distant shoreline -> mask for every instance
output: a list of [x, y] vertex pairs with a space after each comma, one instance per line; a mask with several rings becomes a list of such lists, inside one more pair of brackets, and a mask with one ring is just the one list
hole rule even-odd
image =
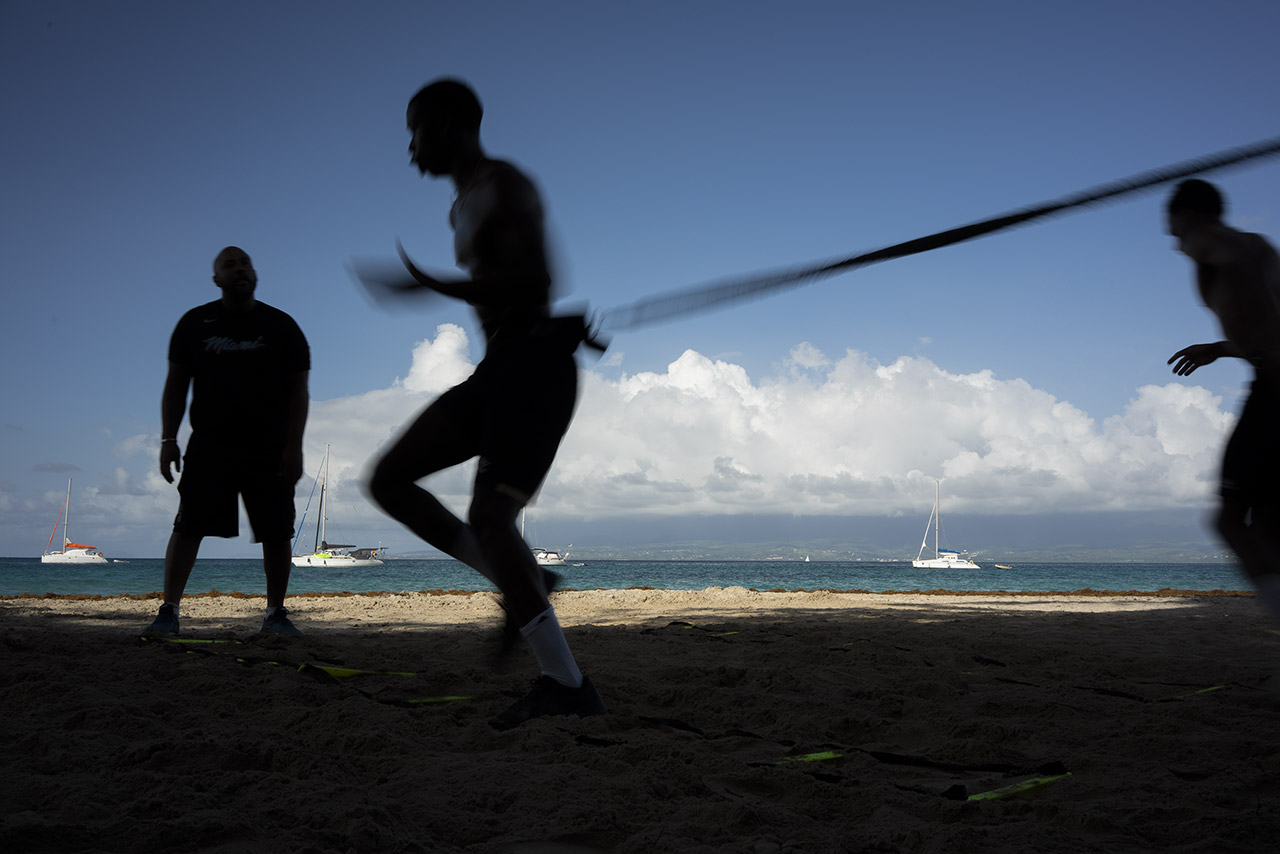
[[[740, 588], [746, 592], [757, 594], [812, 594], [869, 596], [880, 597], [903, 596], [1014, 598], [1043, 597], [1076, 598], [1202, 598], [1229, 597], [1252, 598], [1256, 595], [1253, 590], [1199, 590], [1163, 588], [1155, 591], [1082, 589], [1071, 591], [970, 591], [945, 589], [872, 591], [863, 589], [836, 590], [827, 588], [790, 590], [779, 588], [770, 589]], [[333, 598], [419, 595], [430, 596], [459, 596], [494, 595], [488, 590], [425, 589], [394, 591], [389, 590], [356, 592], [319, 592], [301, 591], [289, 593], [290, 598]], [[0, 601], [31, 600], [102, 601], [121, 600], [159, 600], [163, 593], [156, 591], [143, 594], [23, 594], [0, 596]], [[203, 592], [185, 594], [184, 599], [226, 597], [236, 599], [263, 599], [266, 594], [211, 590]], [[717, 592], [734, 588], [712, 587], [693, 591], [641, 586], [616, 589], [620, 591], [699, 593]], [[561, 588], [556, 594], [606, 592], [603, 588], [588, 590]]]

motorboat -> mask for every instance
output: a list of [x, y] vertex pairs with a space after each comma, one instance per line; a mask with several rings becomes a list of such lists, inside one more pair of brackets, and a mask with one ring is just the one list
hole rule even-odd
[[566, 559], [557, 551], [534, 547], [531, 550], [536, 561], [539, 566], [568, 566]]

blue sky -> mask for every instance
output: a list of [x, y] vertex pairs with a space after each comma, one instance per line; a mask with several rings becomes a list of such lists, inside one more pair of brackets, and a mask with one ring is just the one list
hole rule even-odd
[[[420, 85], [442, 74], [469, 79], [487, 107], [482, 136], [490, 152], [526, 166], [546, 193], [565, 298], [605, 308], [681, 285], [874, 249], [1174, 162], [1274, 136], [1275, 39], [1280, 7], [1264, 2], [1191, 3], [801, 2], [150, 3], [14, 2], [0, 8], [0, 64], [7, 128], [0, 140], [7, 306], [0, 355], [5, 405], [0, 420], [0, 555], [39, 554], [73, 475], [73, 537], [122, 556], [160, 555], [177, 498], [155, 470], [167, 338], [182, 311], [217, 296], [208, 265], [224, 244], [246, 247], [260, 272], [259, 297], [292, 313], [309, 337], [313, 355], [307, 470], [333, 442], [335, 490], [352, 536], [411, 551], [415, 543], [366, 504], [358, 485], [365, 464], [400, 424], [481, 357], [474, 323], [463, 306], [386, 314], [356, 290], [344, 268], [353, 256], [390, 255], [397, 235], [423, 266], [451, 267], [448, 183], [420, 179], [407, 163], [404, 103]], [[1219, 449], [1248, 373], [1224, 363], [1175, 379], [1164, 362], [1179, 347], [1219, 336], [1161, 226], [1163, 190], [937, 252], [877, 266], [768, 299], [619, 336], [603, 361], [586, 365], [580, 411], [536, 511], [542, 530], [584, 542], [593, 526], [644, 516], [926, 516], [938, 476], [955, 515], [1181, 511], [1209, 505]], [[1214, 176], [1231, 199], [1230, 222], [1274, 238], [1280, 231], [1280, 160]], [[462, 507], [468, 472], [439, 477], [435, 488]], [[254, 554], [245, 537], [209, 546], [208, 555]]]

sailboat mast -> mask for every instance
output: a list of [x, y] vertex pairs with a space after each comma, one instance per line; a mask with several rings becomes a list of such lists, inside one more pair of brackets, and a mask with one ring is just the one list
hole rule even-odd
[[941, 525], [940, 514], [940, 481], [935, 478], [935, 526], [934, 530], [935, 536], [935, 559], [938, 558], [938, 533]]
[[72, 480], [70, 477], [68, 480], [67, 494], [64, 506], [65, 507], [63, 520], [64, 526], [63, 550], [65, 553], [68, 542], [70, 542], [67, 534], [69, 517], [69, 499], [71, 490]]
[[[325, 523], [327, 515], [326, 499], [327, 483], [329, 470], [328, 469], [330, 444], [326, 443], [326, 447], [324, 465], [324, 476], [322, 482], [319, 511], [320, 517], [320, 523], [318, 527], [318, 532], [319, 542], [327, 551], [327, 543], [325, 529]], [[316, 550], [319, 551], [319, 545]]]
[[322, 479], [320, 498], [320, 519], [317, 524], [315, 539], [313, 547], [313, 554], [319, 551], [319, 546], [323, 524], [323, 511], [324, 489], [324, 484]]
[[[927, 548], [928, 538], [930, 528], [934, 526], [935, 522], [935, 517], [938, 509], [936, 496], [935, 499], [935, 504], [931, 511], [930, 515], [926, 524], [926, 528], [922, 538], [921, 545], [918, 552], [916, 560], [918, 561], [922, 558], [924, 550]], [[935, 558], [936, 556], [936, 541], [935, 543]]]
[[[62, 521], [69, 502], [70, 482], [67, 496], [56, 520], [46, 547], [46, 553], [52, 553], [52, 544], [53, 540], [56, 536], [57, 527]], [[65, 549], [65, 541], [66, 537], [64, 527], [64, 551]]]

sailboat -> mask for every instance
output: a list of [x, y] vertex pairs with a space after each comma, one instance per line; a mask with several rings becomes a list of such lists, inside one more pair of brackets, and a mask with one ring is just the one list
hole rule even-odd
[[[105, 564], [109, 561], [93, 546], [71, 542], [67, 535], [67, 529], [72, 479], [69, 477], [66, 498], [55, 524], [45, 552], [41, 556], [41, 563], [78, 564]], [[62, 548], [57, 551], [52, 550], [52, 544], [60, 521], [63, 525], [63, 533]]]
[[[327, 516], [328, 466], [330, 445], [326, 444], [326, 450], [321, 470], [323, 474], [320, 484], [320, 496], [315, 540], [312, 554], [293, 555], [292, 564], [297, 567], [355, 568], [359, 567], [380, 566], [384, 562], [378, 558], [381, 548], [356, 548], [349, 544], [330, 544], [326, 541], [325, 532]], [[302, 525], [298, 527], [300, 536]]]
[[[560, 552], [539, 547], [531, 547], [531, 551], [538, 566], [567, 566], [568, 549], [562, 556]], [[521, 537], [525, 537], [525, 516], [526, 508], [521, 509]]]
[[[940, 517], [940, 481], [935, 480], [935, 500], [919, 553], [912, 563], [914, 568], [941, 569], [979, 569], [980, 567], [969, 558], [967, 552], [961, 552], [951, 549], [938, 548], [938, 533], [941, 526]], [[924, 558], [930, 527], [934, 531], [933, 558]]]

